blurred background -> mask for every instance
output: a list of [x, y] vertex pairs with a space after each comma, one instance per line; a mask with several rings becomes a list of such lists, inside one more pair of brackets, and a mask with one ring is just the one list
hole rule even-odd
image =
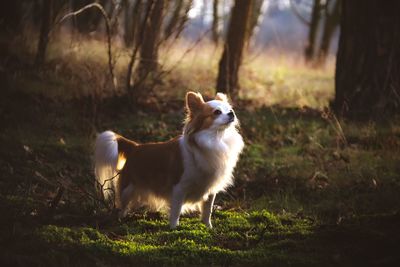
[[[7, 54], [12, 50], [21, 57], [21, 52], [30, 54], [21, 61], [33, 63], [37, 66], [47, 63], [61, 70], [66, 68], [73, 72], [85, 74], [85, 82], [74, 89], [74, 94], [82, 95], [115, 92], [128, 92], [132, 101], [137, 104], [150, 101], [149, 96], [158, 103], [165, 95], [181, 97], [183, 92], [189, 89], [212, 94], [217, 90], [227, 92], [232, 89], [232, 99], [240, 94], [241, 98], [269, 105], [325, 107], [333, 97], [333, 87], [334, 57], [337, 49], [339, 26], [339, 0], [270, 0], [266, 1], [256, 0], [238, 7], [244, 14], [238, 14], [237, 25], [232, 26], [232, 39], [228, 39], [229, 21], [233, 13], [233, 0], [194, 0], [166, 1], [156, 7], [157, 1], [95, 1], [78, 0], [74, 1], [26, 1], [4, 2], [2, 10], [3, 53], [7, 62], [15, 60]], [[228, 42], [240, 44], [233, 51], [238, 59], [237, 67], [219, 70], [224, 48], [229, 46]], [[241, 77], [224, 84], [216, 81], [234, 75]], [[95, 77], [108, 71], [100, 68], [108, 68], [110, 77], [101, 75], [103, 81]], [[301, 80], [298, 74], [307, 76], [308, 80]], [[71, 65], [83, 59], [85, 64]], [[237, 74], [232, 75], [233, 68]]]
[[[187, 266], [397, 266], [399, 261], [400, 219], [400, 1], [396, 0], [169, 0], [2, 0], [0, 7], [0, 266]], [[97, 133], [110, 129], [139, 143], [164, 141], [181, 134], [185, 113], [184, 97], [188, 90], [201, 92], [206, 100], [213, 99], [218, 91], [227, 94], [240, 120], [240, 131], [246, 144], [235, 171], [235, 184], [216, 198], [213, 216], [214, 230], [206, 229], [195, 214], [184, 215], [179, 230], [169, 231], [166, 211], [154, 212], [143, 209], [132, 210], [127, 219], [118, 221], [113, 203], [108, 203], [94, 187], [93, 146]]]

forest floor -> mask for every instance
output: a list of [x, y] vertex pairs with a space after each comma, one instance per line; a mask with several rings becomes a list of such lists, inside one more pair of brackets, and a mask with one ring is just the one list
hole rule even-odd
[[[148, 108], [132, 111], [125, 95], [103, 97], [99, 100], [90, 95], [77, 96], [75, 86], [94, 87], [85, 83], [79, 68], [76, 72], [52, 62], [43, 70], [34, 70], [29, 66], [23, 67], [20, 61], [17, 67], [9, 66], [1, 68], [2, 88], [0, 102], [1, 129], [0, 134], [0, 219], [0, 266], [126, 266], [135, 264], [161, 266], [191, 265], [202, 266], [395, 266], [400, 260], [398, 250], [400, 242], [400, 118], [392, 118], [381, 122], [367, 121], [359, 122], [338, 120], [327, 112], [310, 109], [255, 105], [250, 101], [244, 101], [236, 108], [246, 146], [235, 173], [235, 185], [226, 192], [218, 194], [213, 218], [214, 229], [208, 229], [200, 223], [197, 214], [184, 215], [177, 230], [169, 230], [167, 214], [139, 210], [120, 221], [97, 200], [93, 186], [94, 180], [92, 161], [93, 143], [96, 132], [111, 129], [129, 138], [143, 142], [165, 140], [180, 134], [184, 115], [182, 96], [183, 89], [161, 104], [150, 103]], [[293, 86], [284, 81], [296, 81], [307, 88], [312, 80], [315, 87], [326, 83], [325, 76], [281, 70], [271, 78], [282, 90], [291, 91]], [[305, 98], [310, 104], [322, 98], [320, 105], [325, 105], [328, 93], [313, 90]], [[165, 87], [177, 84], [180, 76], [175, 76], [166, 82]], [[273, 87], [268, 93], [279, 100], [282, 96], [274, 93]], [[243, 81], [250, 89], [253, 79]], [[88, 84], [97, 78], [85, 72], [91, 79]], [[301, 99], [293, 95], [294, 102]]]

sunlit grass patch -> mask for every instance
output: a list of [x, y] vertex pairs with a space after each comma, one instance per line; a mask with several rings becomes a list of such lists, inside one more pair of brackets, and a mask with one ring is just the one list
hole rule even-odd
[[305, 106], [320, 109], [327, 107], [334, 94], [333, 67], [332, 60], [325, 68], [319, 69], [314, 69], [306, 66], [302, 58], [296, 55], [279, 51], [266, 51], [257, 55], [249, 55], [242, 68], [241, 82], [242, 86], [241, 94], [243, 98], [254, 100], [256, 103], [268, 105], [277, 105], [285, 107], [303, 107]]
[[[115, 236], [112, 230], [98, 230], [87, 227], [61, 227], [53, 225], [44, 226], [35, 231], [34, 235], [41, 243], [43, 248], [49, 246], [72, 255], [77, 252], [81, 258], [73, 261], [79, 263], [91, 262], [94, 255], [100, 262], [106, 263], [115, 262], [123, 263], [160, 264], [166, 266], [175, 266], [179, 264], [213, 265], [226, 264], [237, 266], [243, 264], [259, 265], [271, 263], [280, 264], [285, 266], [291, 262], [296, 263], [301, 263], [303, 259], [281, 253], [281, 249], [290, 250], [296, 250], [314, 227], [311, 222], [300, 218], [278, 217], [266, 211], [257, 211], [249, 214], [233, 212], [217, 212], [215, 229], [210, 230], [198, 221], [195, 222], [193, 218], [183, 218], [181, 225], [178, 230], [170, 230], [166, 228], [160, 228], [148, 232], [148, 223], [153, 221], [139, 220], [128, 224], [136, 230], [128, 234]], [[314, 260], [310, 259], [306, 261], [311, 264]], [[159, 225], [160, 221], [156, 220], [154, 224]], [[167, 221], [163, 220], [162, 226]], [[299, 234], [304, 235], [300, 239]], [[40, 252], [46, 254], [45, 250]], [[140, 225], [138, 229], [135, 225]], [[288, 246], [289, 242], [292, 247]]]

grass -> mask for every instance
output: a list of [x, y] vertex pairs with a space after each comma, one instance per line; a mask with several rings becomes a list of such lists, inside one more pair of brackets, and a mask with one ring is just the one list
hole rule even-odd
[[[122, 266], [135, 264], [165, 266], [191, 265], [202, 266], [240, 266], [244, 265], [257, 266], [313, 266], [356, 265], [393, 263], [399, 258], [395, 256], [396, 245], [400, 234], [396, 226], [400, 219], [399, 215], [384, 215], [357, 217], [344, 221], [339, 225], [323, 225], [309, 218], [290, 214], [275, 214], [266, 210], [248, 211], [217, 211], [214, 215], [214, 228], [210, 230], [200, 223], [197, 217], [184, 217], [178, 230], [169, 230], [167, 219], [163, 216], [150, 217], [145, 214], [135, 214], [121, 222], [110, 220], [104, 224], [104, 218], [99, 217], [90, 223], [64, 225], [56, 220], [49, 224], [42, 223], [36, 219], [26, 219], [13, 225], [13, 232], [2, 232], [3, 247], [1, 257], [3, 264], [24, 266], [40, 265], [91, 266], [96, 265], [109, 266], [113, 265]], [[21, 208], [16, 201], [2, 199], [2, 204], [11, 202], [14, 209]]]
[[[124, 95], [111, 97], [98, 91], [108, 89], [105, 75], [104, 58], [96, 58], [104, 43], [83, 41], [80, 46], [62, 47], [57, 41], [49, 52], [49, 66], [40, 70], [22, 70], [5, 67], [6, 81], [0, 101], [1, 127], [0, 172], [0, 210], [3, 222], [0, 228], [0, 263], [4, 266], [53, 266], [111, 266], [140, 265], [175, 266], [180, 265], [213, 266], [273, 266], [394, 265], [399, 259], [396, 250], [400, 237], [398, 228], [400, 199], [400, 136], [399, 117], [383, 122], [367, 122], [339, 121], [340, 128], [334, 118], [319, 110], [332, 98], [332, 67], [322, 70], [309, 70], [295, 59], [273, 54], [246, 59], [241, 78], [243, 87], [242, 98], [252, 100], [253, 105], [243, 104], [236, 107], [246, 145], [235, 173], [235, 186], [217, 196], [212, 231], [200, 223], [197, 214], [183, 216], [179, 230], [169, 230], [166, 214], [137, 211], [121, 222], [94, 198], [92, 163], [92, 147], [96, 132], [111, 129], [127, 137], [143, 142], [164, 140], [180, 134], [184, 115], [182, 97], [188, 88], [209, 92], [215, 80], [218, 52], [206, 47], [190, 52], [156, 88], [157, 93], [169, 101], [157, 103], [158, 108], [132, 112]], [[168, 67], [173, 65], [185, 49], [172, 49], [163, 60]], [[66, 188], [56, 208], [51, 206], [61, 188]], [[80, 54], [92, 47], [82, 64]], [[123, 65], [123, 50], [117, 64]], [[118, 73], [123, 77], [122, 66]], [[97, 93], [103, 97], [93, 98]], [[100, 63], [93, 67], [97, 59]]]

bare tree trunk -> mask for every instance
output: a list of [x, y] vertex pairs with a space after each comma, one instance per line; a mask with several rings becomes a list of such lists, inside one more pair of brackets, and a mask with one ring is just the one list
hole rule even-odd
[[136, 0], [133, 6], [129, 8], [131, 12], [125, 10], [125, 30], [124, 37], [125, 45], [127, 46], [131, 46], [132, 44], [136, 45], [140, 45], [139, 34], [141, 28], [146, 26], [141, 24], [141, 13], [143, 5], [143, 1], [141, 0]]
[[49, 39], [49, 34], [52, 21], [53, 1], [54, 0], [44, 0], [42, 10], [42, 17], [40, 33], [38, 45], [37, 52], [35, 60], [35, 65], [42, 65], [45, 61], [46, 52]]
[[388, 113], [398, 113], [400, 109], [400, 18], [399, 14], [400, 8], [400, 1], [396, 0], [381, 1], [377, 0], [366, 0], [361, 4], [356, 1], [342, 1], [341, 32], [337, 57], [335, 82], [336, 88], [336, 95], [332, 105], [337, 114], [355, 118], [381, 116]]
[[[131, 61], [129, 65], [127, 84], [129, 88], [130, 97], [132, 104], [137, 104], [141, 97], [147, 95], [149, 91], [143, 89], [152, 89], [150, 88], [145, 88], [144, 84], [148, 76], [158, 70], [158, 50], [160, 42], [159, 42], [161, 35], [161, 29], [165, 6], [165, 0], [149, 0], [147, 3], [147, 9], [142, 30], [142, 36], [140, 45], [137, 43], [131, 58]], [[136, 70], [136, 75], [133, 86], [130, 86], [130, 73], [132, 69], [135, 55], [138, 47], [140, 47], [140, 61]]]
[[[154, 0], [154, 4], [150, 14], [149, 21], [147, 25], [144, 33], [143, 40], [141, 47], [141, 57], [138, 71], [139, 75], [137, 76], [142, 77], [149, 73], [157, 70], [158, 66], [158, 51], [159, 41], [161, 33], [161, 27], [163, 19], [164, 6], [165, 2], [164, 0]], [[149, 3], [153, 1], [149, 1]]]
[[185, 27], [187, 22], [189, 19], [188, 14], [190, 10], [191, 9], [193, 4], [193, 0], [187, 0], [185, 1], [186, 5], [184, 10], [184, 14], [180, 17], [179, 23], [176, 29], [176, 34], [175, 32], [174, 37], [175, 39], [179, 37]]
[[308, 41], [306, 45], [304, 53], [305, 53], [305, 58], [306, 62], [309, 62], [313, 60], [314, 56], [315, 45], [317, 32], [319, 23], [320, 21], [321, 3], [320, 1], [322, 0], [314, 0], [310, 24], [309, 28]]
[[251, 8], [253, 4], [253, 0], [244, 1], [240, 0], [236, 0], [233, 8], [231, 14], [227, 37], [221, 59], [219, 63], [219, 71], [217, 81], [217, 91], [229, 94], [232, 99], [237, 99], [239, 90], [239, 81], [238, 74], [242, 59], [243, 52], [249, 31], [249, 26], [251, 15]]
[[[133, 38], [134, 39], [133, 43], [133, 47], [128, 66], [127, 77], [127, 89], [132, 99], [134, 96], [134, 86], [131, 85], [133, 68], [136, 60], [136, 56], [138, 52], [141, 47], [144, 34], [145, 34], [146, 26], [148, 23], [151, 11], [154, 3], [149, 3], [146, 7], [141, 0], [137, 0], [135, 4], [134, 11], [134, 15], [133, 22], [137, 22], [133, 26], [134, 31]], [[142, 10], [144, 11], [142, 15]]]
[[124, 43], [126, 47], [128, 47], [132, 45], [133, 41], [132, 15], [133, 7], [131, 10], [131, 4], [129, 0], [123, 0], [124, 12], [124, 35], [123, 33]]
[[327, 56], [328, 55], [332, 37], [335, 31], [338, 26], [340, 14], [340, 0], [336, 0], [334, 4], [333, 10], [329, 13], [329, 1], [328, 1], [326, 9], [326, 17], [319, 51], [318, 50], [317, 65], [321, 66], [325, 65], [326, 60]]
[[217, 44], [218, 46], [220, 35], [218, 27], [219, 19], [219, 13], [218, 9], [219, 5], [219, 0], [214, 0], [213, 3], [213, 12], [212, 31], [212, 40], [216, 46]]
[[164, 39], [167, 40], [169, 39], [176, 30], [180, 20], [183, 7], [184, 7], [183, 2], [183, 0], [176, 0], [175, 3], [173, 13], [170, 18], [167, 25], [166, 25], [164, 33]]

